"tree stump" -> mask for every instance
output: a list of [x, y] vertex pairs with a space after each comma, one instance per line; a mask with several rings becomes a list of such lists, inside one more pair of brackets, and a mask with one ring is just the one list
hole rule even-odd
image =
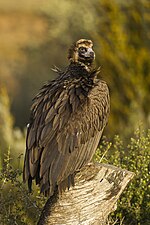
[[78, 172], [75, 177], [75, 186], [64, 192], [60, 195], [55, 195], [47, 201], [39, 220], [38, 225], [105, 225], [109, 214], [117, 208], [116, 204], [119, 197], [128, 183], [133, 177], [134, 173], [116, 167], [111, 165], [95, 163], [96, 164], [90, 163]]

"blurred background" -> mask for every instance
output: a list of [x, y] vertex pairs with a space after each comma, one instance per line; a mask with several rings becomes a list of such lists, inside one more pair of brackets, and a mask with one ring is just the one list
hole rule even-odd
[[1, 138], [6, 139], [6, 147], [10, 145], [12, 136], [11, 131], [17, 128], [15, 135], [21, 135], [19, 132], [24, 130], [29, 120], [29, 110], [34, 96], [45, 81], [52, 79], [56, 74], [50, 70], [55, 65], [63, 69], [68, 64], [67, 57], [68, 47], [75, 41], [81, 38], [87, 38], [93, 41], [96, 54], [96, 66], [101, 66], [102, 70], [101, 75], [104, 80], [106, 80], [110, 89], [111, 101], [111, 114], [107, 128], [107, 132], [110, 138], [116, 133], [125, 137], [131, 134], [134, 129], [141, 121], [147, 128], [150, 124], [150, 26], [149, 1], [145, 0], [123, 0], [114, 0], [110, 1], [104, 0], [99, 0], [89, 1], [85, 0], [79, 1], [59, 0], [44, 0], [40, 1], [36, 0], [6, 0], [0, 2], [0, 84], [0, 129], [2, 133]]
[[94, 49], [96, 53], [96, 61], [95, 66], [101, 66], [101, 76], [108, 84], [110, 90], [111, 100], [111, 112], [108, 125], [105, 131], [105, 135], [112, 141], [114, 135], [119, 134], [127, 143], [134, 131], [141, 123], [146, 131], [150, 125], [150, 1], [148, 0], [86, 0], [41, 0], [0, 0], [0, 152], [0, 165], [2, 166], [6, 153], [10, 150], [13, 161], [13, 166], [18, 166], [16, 159], [20, 156], [22, 165], [25, 146], [25, 138], [26, 126], [29, 120], [30, 108], [33, 98], [45, 81], [53, 79], [55, 75], [51, 68], [55, 65], [63, 69], [68, 64], [67, 57], [67, 51], [72, 42], [76, 41], [81, 38], [91, 39], [94, 43]]

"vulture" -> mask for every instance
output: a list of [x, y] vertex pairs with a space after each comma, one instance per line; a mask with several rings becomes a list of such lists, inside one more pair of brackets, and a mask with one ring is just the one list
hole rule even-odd
[[69, 64], [63, 71], [56, 67], [53, 69], [58, 75], [56, 79], [47, 82], [40, 90], [33, 100], [31, 111], [30, 123], [27, 126], [26, 149], [23, 172], [23, 180], [28, 182], [28, 187], [31, 192], [32, 188], [32, 180], [35, 180], [36, 184], [40, 186], [40, 191], [46, 196], [52, 196], [57, 188], [58, 193], [70, 188], [70, 186], [74, 186], [74, 176], [83, 166], [90, 162], [96, 150], [105, 127], [107, 123], [110, 108], [109, 91], [106, 82], [96, 76], [100, 73], [100, 68], [96, 69], [92, 66], [95, 58], [95, 53], [93, 49], [93, 44], [91, 40], [83, 39], [79, 39], [76, 43], [72, 44], [68, 52]]

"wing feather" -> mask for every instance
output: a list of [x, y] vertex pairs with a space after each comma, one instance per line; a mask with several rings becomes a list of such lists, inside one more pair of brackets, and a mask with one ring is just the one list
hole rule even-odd
[[[37, 182], [40, 182], [41, 192], [50, 191], [50, 195], [52, 194], [56, 185], [61, 183], [77, 170], [90, 161], [94, 154], [106, 123], [109, 112], [109, 94], [107, 86], [104, 82], [98, 81], [94, 88], [87, 94], [87, 89], [90, 90], [84, 85], [75, 87], [75, 85], [65, 89], [64, 86], [53, 85], [53, 83], [44, 87], [39, 95], [35, 99], [32, 107], [33, 119], [27, 131], [27, 147], [25, 159], [24, 174], [24, 180], [28, 180], [31, 176], [33, 178], [38, 177]], [[68, 186], [70, 186], [70, 182], [68, 180]]]

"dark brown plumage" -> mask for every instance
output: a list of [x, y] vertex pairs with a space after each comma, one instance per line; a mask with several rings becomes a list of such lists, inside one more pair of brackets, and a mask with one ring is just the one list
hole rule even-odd
[[41, 192], [49, 196], [53, 195], [55, 188], [58, 187], [61, 191], [71, 186], [69, 185], [74, 185], [74, 173], [86, 164], [91, 161], [97, 147], [108, 118], [109, 110], [109, 93], [108, 88], [105, 82], [97, 78], [98, 70], [92, 68], [92, 64], [96, 55], [92, 49], [93, 43], [89, 40], [82, 39], [72, 45], [69, 51], [68, 58], [70, 63], [64, 72], [60, 71], [56, 67], [55, 70], [59, 75], [56, 79], [45, 84], [35, 98], [34, 98], [31, 110], [31, 121], [27, 128], [26, 149], [25, 159], [24, 163], [23, 180], [28, 182], [29, 189], [31, 189], [32, 181], [34, 178], [40, 186]]

